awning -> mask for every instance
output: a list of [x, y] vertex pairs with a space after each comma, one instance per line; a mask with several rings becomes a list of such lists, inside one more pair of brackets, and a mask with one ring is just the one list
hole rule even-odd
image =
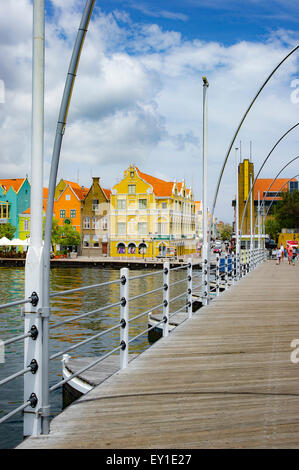
[[9, 240], [8, 238], [4, 237], [3, 236], [0, 240], [0, 246], [28, 246], [30, 243], [30, 238], [29, 238], [25, 240], [17, 239]]

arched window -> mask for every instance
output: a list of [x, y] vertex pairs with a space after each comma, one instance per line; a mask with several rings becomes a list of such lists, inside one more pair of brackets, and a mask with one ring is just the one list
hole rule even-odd
[[126, 248], [124, 243], [119, 243], [117, 246], [117, 253], [120, 254], [125, 254], [125, 252]]
[[144, 243], [140, 243], [139, 246], [138, 250], [139, 254], [143, 254], [143, 255], [147, 253], [147, 245]]
[[136, 245], [133, 243], [129, 243], [128, 246], [128, 254], [136, 254]]
[[159, 246], [159, 256], [166, 256], [166, 245], [163, 243], [162, 242]]

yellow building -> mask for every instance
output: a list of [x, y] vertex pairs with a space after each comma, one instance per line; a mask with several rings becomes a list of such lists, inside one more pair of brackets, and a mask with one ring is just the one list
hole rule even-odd
[[195, 227], [195, 206], [191, 189], [186, 187], [184, 182], [168, 182], [143, 173], [135, 165], [131, 165], [124, 173], [123, 179], [113, 187], [111, 196], [110, 217], [110, 256], [139, 257], [176, 256], [189, 255], [196, 252]]

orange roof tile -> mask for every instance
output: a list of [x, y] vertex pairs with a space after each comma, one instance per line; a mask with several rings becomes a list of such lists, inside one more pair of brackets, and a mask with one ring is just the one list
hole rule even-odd
[[86, 196], [89, 191], [89, 188], [87, 188], [79, 186], [78, 188], [76, 187], [72, 187], [73, 190], [77, 196], [80, 200], [84, 200]]
[[[264, 197], [264, 193], [265, 193], [269, 190], [270, 193], [280, 191], [281, 187], [285, 184], [285, 185], [281, 190], [285, 192], [289, 189], [286, 183], [289, 181], [289, 178], [277, 179], [275, 180], [270, 189], [269, 188], [273, 180], [273, 179], [269, 178], [267, 179], [257, 179], [257, 180], [254, 186], [254, 200], [258, 200], [258, 192], [260, 192], [260, 199], [261, 201]], [[265, 200], [271, 200], [274, 198], [272, 197], [266, 197]], [[291, 181], [297, 181], [294, 177]], [[278, 196], [277, 199], [281, 199]]]
[[112, 192], [110, 189], [108, 189], [102, 188], [107, 199], [110, 200]]
[[147, 174], [143, 173], [136, 167], [136, 169], [140, 177], [152, 186], [153, 188], [154, 193], [158, 196], [163, 197], [171, 196], [174, 183], [175, 182], [167, 182], [165, 181]]
[[25, 180], [25, 178], [17, 178], [15, 179], [0, 179], [0, 184], [6, 192], [11, 188], [9, 187], [13, 187], [14, 191], [17, 193]]

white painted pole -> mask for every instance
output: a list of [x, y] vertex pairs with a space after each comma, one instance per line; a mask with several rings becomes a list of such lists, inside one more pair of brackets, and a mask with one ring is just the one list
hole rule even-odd
[[[253, 250], [253, 190], [251, 190], [250, 201], [250, 260], [249, 262], [250, 266], [250, 270], [252, 270]], [[252, 174], [250, 174], [250, 188], [252, 188], [253, 178], [252, 179]]]
[[32, 78], [32, 125], [31, 174], [31, 212], [30, 245], [26, 258], [25, 273], [25, 297], [30, 297], [33, 292], [37, 293], [39, 300], [36, 306], [27, 303], [24, 309], [25, 319], [25, 334], [34, 323], [38, 330], [38, 338], [34, 341], [30, 338], [25, 339], [24, 354], [24, 365], [28, 366], [31, 360], [35, 359], [39, 366], [36, 374], [24, 374], [24, 400], [27, 401], [31, 393], [35, 393], [38, 400], [37, 409], [26, 408], [24, 412], [24, 436], [31, 435], [39, 435], [41, 431], [41, 416], [38, 410], [42, 405], [42, 319], [36, 310], [42, 305], [43, 239], [43, 162], [44, 140], [44, 67], [45, 11], [44, 0], [34, 0], [33, 5], [33, 55]]
[[[207, 208], [207, 90], [209, 86], [208, 80], [203, 76], [203, 144], [202, 183], [202, 199], [203, 221], [203, 234], [202, 257], [202, 289], [203, 295], [202, 297], [203, 305], [209, 304], [209, 287], [208, 262], [209, 258], [208, 245], [208, 236], [207, 231], [208, 227]], [[211, 219], [210, 226], [212, 230], [213, 221]]]
[[[236, 224], [235, 230], [236, 240], [236, 254], [237, 260], [238, 260], [240, 253], [240, 242], [239, 221], [239, 169], [238, 171], [239, 166], [238, 149], [236, 146], [235, 150], [235, 154], [236, 174], [236, 218], [235, 216]], [[237, 273], [236, 274], [238, 280], [240, 276], [240, 275], [238, 267], [237, 269]]]
[[261, 224], [260, 215], [260, 191], [258, 191], [258, 248], [260, 251], [261, 245], [261, 231], [260, 222]]

